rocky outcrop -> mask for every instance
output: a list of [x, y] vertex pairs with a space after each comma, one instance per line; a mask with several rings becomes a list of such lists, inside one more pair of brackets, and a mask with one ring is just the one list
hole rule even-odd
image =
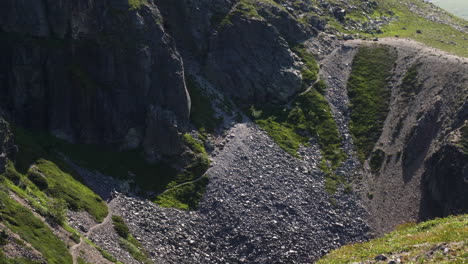
[[16, 152], [17, 152], [17, 148], [14, 144], [13, 139], [13, 135], [11, 131], [8, 123], [0, 117], [0, 174], [5, 172], [5, 169], [8, 159], [13, 160], [14, 160]]
[[426, 170], [422, 178], [422, 184], [423, 198], [421, 204], [421, 218], [426, 219], [437, 217], [444, 217], [453, 214], [465, 213], [468, 212], [468, 176], [468, 153], [464, 152], [459, 142], [461, 135], [460, 130], [456, 130], [449, 135], [445, 145], [432, 155], [426, 162]]
[[223, 21], [218, 32], [211, 37], [206, 69], [208, 77], [213, 83], [229, 94], [248, 103], [277, 102], [284, 102], [301, 90], [301, 84], [300, 65], [289, 48], [288, 44], [276, 29], [259, 15], [253, 16], [245, 15], [244, 11], [234, 11]]
[[[176, 49], [173, 40], [163, 29], [162, 19], [156, 6], [150, 3], [136, 7], [130, 7], [127, 1], [52, 1], [8, 0], [0, 3], [0, 42], [0, 84], [1, 105], [8, 117], [19, 124], [29, 128], [48, 131], [59, 137], [72, 141], [90, 143], [121, 143], [130, 130], [142, 131], [141, 141], [148, 152], [156, 151], [165, 154], [176, 154], [178, 149], [172, 147], [174, 127], [160, 126], [156, 134], [150, 127], [161, 120], [151, 120], [162, 116], [149, 114], [156, 107], [162, 109], [168, 119], [177, 120], [177, 130], [181, 130], [188, 119], [190, 108], [190, 99], [185, 87], [183, 62]], [[153, 141], [150, 137], [159, 137]], [[152, 142], [148, 146], [143, 142]]]
[[184, 55], [197, 57], [198, 60], [203, 60], [208, 51], [209, 45], [209, 36], [217, 29], [218, 25], [237, 1], [235, 0], [201, 0], [197, 1], [183, 0], [162, 0], [157, 2], [158, 7], [164, 19], [164, 29], [173, 36], [177, 42], [178, 47]]

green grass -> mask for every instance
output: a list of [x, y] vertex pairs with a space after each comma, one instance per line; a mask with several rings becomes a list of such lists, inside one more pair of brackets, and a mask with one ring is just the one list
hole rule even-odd
[[85, 261], [83, 258], [79, 257], [77, 259], [78, 264], [92, 264], [90, 263]]
[[125, 180], [130, 178], [129, 172], [135, 175], [132, 179], [136, 184], [144, 190], [153, 191], [163, 191], [168, 183], [169, 184], [178, 172], [167, 163], [162, 162], [154, 164], [150, 164], [145, 161], [143, 151], [139, 150], [125, 151], [118, 151], [116, 147], [80, 144], [71, 144], [47, 134], [41, 133], [32, 133], [20, 128], [14, 128], [15, 141], [20, 145], [20, 154], [16, 161], [16, 168], [23, 173], [27, 173], [31, 164], [40, 159], [48, 158], [53, 161], [63, 169], [67, 167], [58, 156], [57, 152], [63, 153], [80, 166], [106, 174], [119, 179]]
[[141, 245], [134, 237], [130, 235], [128, 239], [119, 238], [119, 243], [123, 249], [124, 249], [135, 259], [141, 263], [145, 264], [149, 264], [153, 263], [150, 259], [148, 255], [144, 250]]
[[147, 4], [147, 0], [128, 0], [128, 4], [130, 8], [130, 10], [135, 10], [140, 9], [142, 5]]
[[[464, 34], [450, 26], [428, 20], [411, 12], [403, 3], [408, 1], [392, 0], [378, 0], [380, 6], [379, 10], [383, 13], [387, 10], [393, 10], [398, 19], [385, 26], [382, 28], [383, 34], [380, 34], [381, 37], [393, 37], [397, 35], [401, 38], [409, 38], [423, 43], [429, 46], [437, 48], [461, 56], [468, 57], [468, 42], [464, 38], [468, 38], [468, 34]], [[421, 0], [412, 0], [411, 2], [416, 4], [421, 10], [429, 10], [428, 5]], [[452, 18], [463, 26], [468, 24], [468, 22], [460, 19]], [[415, 33], [417, 30], [421, 30], [422, 34]]]
[[61, 264], [72, 263], [72, 259], [64, 242], [54, 235], [51, 229], [40, 220], [33, 215], [30, 210], [24, 207], [9, 197], [9, 195], [2, 191], [0, 191], [0, 217], [2, 221], [12, 231], [20, 236], [24, 240], [29, 243], [42, 254], [49, 264]]
[[319, 68], [315, 58], [314, 55], [308, 52], [304, 45], [300, 44], [299, 44], [295, 46], [290, 49], [297, 54], [301, 59], [301, 60], [304, 64], [304, 65], [301, 71], [303, 82], [304, 89], [311, 85], [317, 80], [318, 76]]
[[103, 200], [96, 194], [87, 187], [78, 181], [69, 174], [63, 171], [54, 163], [47, 160], [42, 159], [37, 161], [36, 162], [37, 170], [46, 176], [49, 186], [45, 191], [49, 196], [59, 199], [63, 199], [71, 210], [78, 211], [84, 210], [88, 212], [100, 222], [107, 216], [108, 212], [107, 208]]
[[93, 247], [97, 250], [98, 250], [102, 257], [108, 260], [113, 263], [122, 264], [124, 264], [123, 263], [119, 261], [112, 255], [98, 246], [90, 240], [88, 238], [84, 237], [83, 236], [83, 241], [84, 239], [85, 243]]
[[396, 56], [389, 47], [376, 45], [371, 47], [361, 47], [358, 51], [352, 65], [352, 71], [348, 83], [348, 93], [350, 100], [351, 119], [350, 126], [351, 133], [353, 134], [359, 157], [362, 162], [368, 157], [371, 152], [381, 133], [389, 109], [390, 91], [387, 87], [387, 82], [392, 73]]
[[[250, 107], [250, 115], [261, 128], [266, 131], [271, 138], [283, 149], [291, 155], [299, 158], [297, 151], [301, 145], [307, 145], [312, 138], [316, 139], [320, 147], [323, 157], [320, 166], [325, 175], [325, 187], [328, 193], [332, 194], [335, 193], [340, 185], [346, 182], [345, 178], [337, 175], [333, 172], [347, 157], [341, 147], [342, 138], [339, 133], [338, 128], [331, 112], [328, 102], [322, 93], [326, 89], [326, 85], [322, 82], [319, 86], [311, 88], [310, 90], [298, 96], [291, 105], [291, 107], [265, 106], [261, 110], [254, 107]], [[320, 92], [315, 88], [319, 88]]]
[[214, 132], [215, 128], [219, 126], [222, 122], [222, 119], [216, 117], [216, 113], [212, 106], [211, 98], [199, 86], [195, 81], [194, 77], [190, 76], [186, 80], [186, 84], [191, 100], [191, 107], [190, 120], [200, 132]]
[[[359, 243], [348, 245], [333, 251], [321, 259], [316, 263], [323, 264], [331, 264], [361, 262], [372, 260], [378, 255], [383, 254], [387, 255], [402, 253], [408, 253], [400, 259], [405, 263], [447, 263], [460, 264], [465, 263], [468, 258], [468, 215], [461, 215], [451, 217], [433, 220], [418, 224], [406, 224], [396, 229], [395, 231], [384, 236], [364, 243]], [[453, 242], [460, 242], [461, 244], [457, 246], [452, 246], [452, 250], [447, 254], [434, 254], [428, 259], [424, 260], [425, 253], [434, 248], [441, 243], [451, 243]], [[419, 257], [419, 261], [415, 260]]]
[[[11, 178], [21, 177], [22, 173], [26, 175], [31, 171], [29, 167], [33, 164], [37, 165], [35, 169], [49, 176], [45, 178], [51, 187], [43, 191], [53, 197], [64, 199], [73, 210], [85, 209], [92, 214], [99, 220], [103, 219], [108, 212], [100, 209], [101, 200], [75, 179], [79, 180], [78, 176], [62, 161], [57, 152], [63, 153], [80, 166], [96, 170], [119, 179], [129, 179], [130, 172], [134, 175], [132, 178], [138, 186], [145, 191], [162, 192], [184, 182], [192, 181], [202, 176], [209, 167], [210, 161], [202, 143], [194, 139], [188, 134], [183, 135], [184, 142], [191, 151], [183, 154], [183, 158], [188, 160], [188, 165], [183, 169], [179, 171], [171, 167], [169, 163], [165, 162], [150, 164], [145, 161], [143, 153], [137, 150], [133, 151], [121, 152], [111, 147], [88, 145], [71, 144], [48, 135], [39, 133], [33, 134], [19, 128], [15, 128], [15, 140], [20, 146], [20, 151], [16, 163], [19, 173], [13, 170], [7, 175]], [[38, 192], [36, 187], [34, 191], [39, 198], [42, 192]], [[58, 181], [57, 178], [63, 178], [63, 182]], [[16, 187], [17, 191], [21, 193], [21, 189]], [[47, 199], [43, 198], [45, 204]], [[68, 189], [67, 186], [74, 186]]]
[[119, 216], [113, 215], [112, 218], [114, 228], [120, 237], [119, 240], [119, 244], [134, 258], [140, 262], [146, 264], [152, 263], [148, 255], [144, 249], [139, 241], [137, 240], [130, 234], [129, 229], [125, 222], [123, 218]]
[[127, 239], [129, 235], [129, 229], [125, 223], [122, 217], [115, 215], [113, 215], [112, 218], [113, 225], [115, 230], [119, 236], [125, 239]]
[[0, 248], [0, 264], [41, 264], [41, 262], [39, 261], [35, 261], [25, 258], [17, 258], [13, 259], [7, 258], [2, 250]]
[[209, 180], [207, 176], [202, 176], [201, 179], [195, 182], [186, 183], [182, 185], [176, 187], [156, 197], [154, 202], [163, 207], [177, 208], [184, 210], [195, 210], [198, 206], [198, 204], [205, 192], [206, 186], [208, 184]]
[[[102, 221], [107, 214], [107, 207], [102, 199], [90, 189], [80, 182], [79, 176], [53, 152], [49, 149], [48, 140], [42, 140], [31, 135], [20, 129], [15, 129], [15, 142], [19, 147], [15, 166], [10, 163], [7, 167], [7, 171], [6, 176], [11, 175], [16, 175], [12, 178], [19, 177], [24, 188], [15, 188], [10, 185], [13, 191], [14, 191], [24, 198], [29, 196], [42, 202], [42, 204], [56, 204], [49, 199], [64, 200], [68, 208], [75, 211], [79, 211], [84, 210], [91, 214], [98, 221]], [[34, 201], [31, 205], [40, 208]], [[30, 183], [35, 184], [37, 188], [32, 187]], [[32, 181], [27, 181], [26, 178]]]
[[247, 18], [254, 18], [263, 19], [259, 14], [253, 0], [240, 0], [233, 9], [233, 10], [226, 15], [221, 21], [219, 25], [220, 28], [233, 25], [233, 21], [232, 23], [233, 18], [239, 16]]
[[202, 143], [193, 138], [190, 134], [184, 134], [183, 136], [184, 142], [190, 149], [196, 153], [200, 154], [207, 155], [207, 153]]
[[271, 138], [282, 148], [291, 155], [298, 157], [297, 151], [301, 144], [306, 145], [312, 137], [316, 138], [320, 146], [325, 159], [331, 162], [334, 167], [338, 166], [346, 157], [341, 148], [341, 137], [327, 101], [323, 95], [314, 89], [310, 89], [309, 91], [297, 97], [292, 104], [292, 108], [284, 108], [276, 106], [263, 107], [261, 111], [254, 108], [250, 108], [250, 114], [257, 124], [268, 133]]
[[194, 138], [189, 134], [183, 134], [184, 143], [193, 151], [192, 162], [180, 173], [176, 177], [168, 186], [169, 191], [168, 191], [156, 196], [153, 201], [157, 204], [163, 207], [170, 207], [185, 210], [195, 210], [198, 206], [198, 204], [204, 193], [206, 186], [208, 183], [208, 178], [204, 174], [210, 166], [210, 161], [207, 153], [202, 143]]
[[405, 74], [402, 81], [401, 88], [402, 95], [406, 97], [406, 98], [410, 98], [417, 94], [419, 92], [420, 88], [420, 82], [418, 79], [418, 70], [420, 66], [420, 64], [416, 64], [411, 66]]

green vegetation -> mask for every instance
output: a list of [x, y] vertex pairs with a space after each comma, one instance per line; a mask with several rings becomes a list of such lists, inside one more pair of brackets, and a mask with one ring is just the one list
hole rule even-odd
[[[301, 71], [303, 82], [304, 89], [311, 85], [317, 80], [318, 76], [319, 68], [317, 63], [316, 62], [314, 55], [307, 51], [307, 50], [304, 45], [300, 44], [291, 48], [301, 59], [304, 64], [304, 65]], [[317, 90], [323, 94], [321, 88], [324, 88], [320, 86], [318, 87], [321, 90]]]
[[232, 19], [237, 16], [240, 16], [248, 18], [256, 18], [263, 19], [258, 13], [253, 1], [249, 0], [240, 0], [236, 5], [231, 12], [226, 15], [221, 21], [219, 27], [221, 28], [232, 25]]
[[140, 9], [142, 5], [147, 4], [147, 0], [128, 0], [128, 4], [130, 8], [130, 10], [135, 10]]
[[90, 263], [85, 261], [83, 258], [79, 257], [77, 259], [78, 264], [92, 264]]
[[[325, 173], [325, 189], [328, 194], [332, 194], [336, 193], [337, 190], [340, 185], [346, 183], [346, 181], [344, 177], [340, 175], [334, 174], [331, 170], [322, 168], [322, 169]], [[349, 192], [349, 187], [347, 184], [348, 190]]]
[[292, 108], [282, 108], [275, 106], [264, 107], [262, 110], [258, 110], [253, 107], [250, 109], [250, 113], [256, 123], [266, 131], [275, 142], [287, 152], [292, 155], [298, 157], [297, 150], [301, 144], [307, 144], [311, 137], [315, 137], [320, 145], [325, 159], [331, 162], [333, 167], [338, 166], [346, 157], [341, 148], [341, 137], [327, 101], [324, 96], [314, 89], [308, 91], [298, 96], [292, 104]]
[[[376, 16], [385, 14], [387, 10], [391, 10], [395, 13], [393, 17], [398, 17], [398, 19], [383, 27], [381, 37], [393, 37], [397, 35], [401, 38], [410, 38], [430, 46], [456, 54], [464, 57], [468, 57], [468, 44], [466, 40], [468, 34], [463, 33], [448, 25], [433, 21], [427, 19], [410, 11], [407, 5], [411, 5], [408, 0], [403, 1], [397, 0], [376, 0], [379, 4], [379, 10], [373, 15]], [[419, 0], [414, 0], [410, 3], [417, 5], [419, 9], [428, 13], [432, 13], [431, 8], [429, 4]], [[444, 17], [460, 24], [461, 26], [468, 25], [468, 22], [457, 18], [446, 13]], [[418, 30], [423, 33], [417, 33]]]
[[205, 149], [202, 143], [193, 138], [190, 134], [184, 134], [183, 137], [185, 144], [195, 153], [201, 154], [206, 156], [207, 154]]
[[39, 261], [34, 261], [29, 259], [23, 258], [17, 258], [13, 259], [7, 258], [2, 250], [0, 248], [0, 264], [41, 264], [41, 262]]
[[320, 94], [325, 95], [327, 89], [327, 85], [326, 85], [325, 81], [321, 80], [319, 80], [315, 83], [314, 84], [313, 88], [317, 90]]
[[120, 245], [134, 258], [140, 262], [146, 264], [152, 263], [148, 255], [143, 248], [139, 241], [137, 240], [130, 234], [129, 229], [125, 222], [123, 218], [119, 216], [113, 215], [112, 218], [114, 228], [120, 237], [119, 240]]
[[[202, 144], [188, 134], [183, 136], [184, 143], [191, 149], [193, 153], [186, 152], [182, 157], [188, 161], [188, 165], [182, 170], [178, 171], [165, 162], [150, 164], [146, 162], [142, 152], [137, 150], [121, 152], [112, 147], [72, 144], [45, 134], [31, 134], [19, 128], [15, 128], [15, 140], [20, 146], [20, 151], [15, 165], [18, 171], [11, 165], [5, 174], [5, 177], [20, 184], [26, 184], [28, 189], [24, 190], [14, 184], [10, 184], [14, 191], [35, 205], [41, 210], [47, 210], [42, 204], [48, 204], [48, 197], [65, 200], [69, 208], [73, 210], [86, 210], [100, 221], [107, 215], [107, 209], [101, 199], [85, 186], [78, 181], [79, 177], [62, 159], [58, 153], [62, 153], [79, 165], [83, 167], [96, 170], [119, 179], [131, 179], [141, 188], [146, 191], [162, 192], [177, 185], [200, 178], [209, 167], [210, 163], [209, 158]], [[43, 181], [47, 182], [48, 187], [41, 192], [40, 188], [46, 187]], [[31, 177], [39, 186], [32, 184]], [[34, 199], [26, 198], [31, 195]], [[41, 199], [41, 203], [34, 200]], [[24, 178], [23, 174], [29, 176]]]
[[178, 208], [184, 210], [195, 210], [198, 206], [199, 202], [204, 195], [206, 186], [210, 180], [207, 176], [203, 176], [199, 180], [192, 182], [185, 183], [175, 187], [160, 195], [156, 197], [155, 203], [159, 204], [160, 206]]
[[[194, 155], [191, 164], [186, 167], [186, 169], [177, 176], [175, 181], [168, 185], [168, 190], [157, 196], [154, 200], [154, 202], [163, 207], [172, 207], [184, 210], [193, 210], [197, 208], [199, 201], [202, 197], [205, 191], [205, 188], [208, 183], [208, 176], [203, 176], [210, 165], [210, 160], [202, 143], [193, 138], [190, 134], [185, 134], [183, 137], [186, 145], [192, 150]], [[183, 181], [177, 179], [185, 179]]]
[[102, 257], [103, 257], [113, 263], [119, 264], [123, 264], [123, 263], [119, 261], [113, 256], [106, 251], [102, 249], [90, 240], [87, 238], [83, 237], [83, 240], [89, 245], [93, 247], [99, 251]]
[[314, 88], [313, 88], [295, 98], [290, 108], [283, 108], [276, 106], [263, 107], [261, 110], [251, 107], [250, 114], [257, 124], [268, 133], [271, 138], [282, 148], [292, 156], [299, 157], [297, 153], [300, 145], [305, 145], [309, 143], [310, 138], [314, 137], [320, 146], [323, 157], [320, 167], [325, 174], [325, 187], [328, 193], [332, 194], [335, 193], [339, 185], [346, 182], [345, 177], [334, 174], [334, 170], [346, 159], [346, 155], [341, 148], [341, 143], [342, 139], [340, 135], [327, 100], [323, 95]]
[[191, 76], [186, 78], [186, 84], [191, 100], [191, 107], [190, 120], [200, 132], [212, 132], [222, 123], [222, 118], [217, 118], [216, 113], [212, 106], [211, 100], [207, 94], [200, 88], [193, 77]]
[[49, 135], [40, 133], [30, 133], [20, 128], [14, 128], [15, 140], [20, 146], [20, 152], [15, 165], [18, 170], [23, 173], [27, 173], [31, 165], [36, 161], [42, 159], [49, 160], [57, 165], [62, 170], [73, 176], [79, 180], [78, 176], [63, 162], [61, 157], [57, 153], [59, 152], [64, 154], [80, 166], [112, 176], [118, 179], [131, 179], [144, 190], [162, 191], [168, 183], [172, 181], [177, 172], [169, 164], [163, 163], [150, 164], [145, 161], [143, 152], [141, 150], [123, 151], [122, 152], [111, 146], [105, 146], [78, 144], [72, 144]]
[[419, 92], [420, 86], [420, 82], [418, 79], [418, 70], [420, 66], [420, 64], [416, 64], [412, 66], [411, 66], [405, 74], [403, 78], [401, 86], [401, 90], [402, 94], [406, 97], [412, 97]]
[[[324, 264], [363, 262], [373, 260], [377, 256], [381, 254], [389, 255], [398, 254], [403, 263], [445, 263], [460, 264], [465, 263], [468, 258], [468, 246], [467, 242], [468, 232], [468, 215], [462, 215], [458, 216], [452, 216], [447, 218], [437, 219], [418, 224], [409, 223], [398, 228], [393, 232], [384, 236], [365, 243], [359, 243], [348, 245], [333, 251], [317, 262]], [[451, 248], [448, 254], [444, 254], [439, 246], [443, 243]], [[433, 249], [434, 254], [426, 254]]]
[[112, 218], [114, 228], [118, 235], [123, 238], [128, 238], [129, 234], [129, 229], [125, 223], [122, 217], [115, 215], [113, 215]]
[[[97, 221], [101, 221], [107, 214], [107, 207], [100, 197], [79, 181], [79, 176], [51, 150], [50, 140], [45, 137], [35, 137], [27, 133], [21, 129], [15, 129], [15, 142], [19, 147], [19, 151], [16, 158], [16, 164], [9, 163], [5, 174], [6, 178], [15, 180], [10, 184], [7, 182], [9, 188], [23, 198], [30, 201], [31, 205], [37, 209], [45, 216], [51, 216], [53, 220], [63, 223], [65, 208], [60, 204], [63, 200], [65, 204], [69, 209], [76, 211], [84, 210], [94, 216]], [[13, 183], [17, 182], [18, 186]]]
[[460, 142], [459, 144], [464, 154], [468, 155], [468, 124], [466, 124], [460, 129], [461, 135]]
[[357, 148], [359, 158], [363, 162], [371, 152], [381, 133], [389, 108], [390, 92], [387, 86], [388, 79], [391, 75], [396, 56], [389, 47], [376, 45], [371, 47], [361, 47], [356, 55], [353, 63], [351, 75], [348, 81], [348, 93], [351, 103], [350, 107], [351, 113], [350, 129], [354, 137]]
[[5, 225], [12, 231], [19, 235], [24, 240], [29, 243], [42, 254], [49, 264], [61, 264], [72, 263], [72, 259], [65, 244], [57, 237], [53, 234], [51, 229], [47, 226], [39, 219], [35, 217], [29, 209], [24, 207], [9, 197], [7, 193], [0, 191], [0, 218]]

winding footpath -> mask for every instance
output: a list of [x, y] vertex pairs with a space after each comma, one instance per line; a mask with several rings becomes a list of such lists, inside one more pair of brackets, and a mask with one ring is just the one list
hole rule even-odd
[[82, 243], [86, 243], [84, 239], [85, 238], [89, 239], [95, 230], [111, 222], [112, 215], [113, 215], [110, 207], [108, 207], [109, 211], [108, 214], [101, 223], [99, 223], [89, 228], [89, 230], [82, 236], [80, 236], [80, 242], [72, 246], [69, 251], [72, 256], [73, 262], [73, 264], [78, 264], [79, 251], [78, 249], [84, 244]]

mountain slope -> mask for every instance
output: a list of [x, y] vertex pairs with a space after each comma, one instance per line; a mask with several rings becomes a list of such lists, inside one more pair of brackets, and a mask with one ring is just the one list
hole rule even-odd
[[[9, 122], [0, 122], [2, 214], [0, 244], [2, 262], [95, 263], [212, 263], [238, 262], [253, 263], [307, 263], [344, 244], [362, 241], [394, 229], [400, 223], [467, 212], [467, 135], [468, 23], [424, 1], [259, 0], [61, 1], [5, 0], [0, 5], [0, 114]], [[15, 210], [24, 216], [19, 222]], [[23, 222], [34, 223], [32, 230]]]
[[465, 263], [468, 258], [468, 253], [466, 237], [468, 236], [468, 220], [466, 215], [461, 215], [456, 217], [443, 218], [429, 221], [418, 224], [410, 223], [398, 227], [395, 231], [380, 238], [364, 243], [349, 245], [334, 251], [327, 255], [316, 263], [349, 263], [353, 262], [364, 263], [377, 263], [381, 261], [392, 261], [406, 263], [416, 262], [433, 263]]

